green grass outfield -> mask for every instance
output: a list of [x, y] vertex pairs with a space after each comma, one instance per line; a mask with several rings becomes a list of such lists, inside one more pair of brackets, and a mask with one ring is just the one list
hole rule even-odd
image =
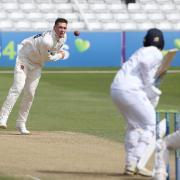
[[[125, 129], [125, 125], [121, 116], [117, 111], [111, 100], [110, 93], [110, 85], [117, 69], [115, 68], [98, 68], [92, 69], [90, 68], [84, 69], [79, 68], [75, 69], [68, 69], [54, 69], [61, 71], [73, 70], [78, 71], [83, 70], [97, 70], [102, 71], [108, 70], [112, 72], [108, 73], [85, 73], [43, 73], [37, 90], [32, 108], [29, 115], [28, 124], [27, 123], [29, 129], [35, 131], [66, 131], [79, 132], [96, 135], [118, 141], [122, 141]], [[175, 109], [180, 111], [180, 73], [169, 73], [163, 80], [161, 88], [163, 92], [158, 109]], [[13, 81], [13, 73], [0, 73], [0, 104], [2, 104]], [[16, 117], [17, 119], [19, 104], [19, 99], [10, 116], [8, 123], [8, 130], [14, 130]]]

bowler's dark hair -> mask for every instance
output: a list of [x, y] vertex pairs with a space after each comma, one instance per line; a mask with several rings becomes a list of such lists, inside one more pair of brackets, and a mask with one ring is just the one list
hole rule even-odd
[[55, 21], [55, 25], [57, 25], [59, 23], [64, 23], [68, 24], [68, 21], [66, 19], [62, 18], [57, 18]]
[[146, 34], [144, 38], [144, 42], [143, 43], [144, 47], [153, 46], [154, 46], [161, 50], [164, 48], [164, 43], [165, 45], [164, 41], [164, 37], [162, 31], [156, 28], [151, 28], [153, 29], [149, 29]]

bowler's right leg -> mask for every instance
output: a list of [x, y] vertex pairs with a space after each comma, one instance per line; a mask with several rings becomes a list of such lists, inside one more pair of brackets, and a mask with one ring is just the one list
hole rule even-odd
[[9, 91], [8, 95], [5, 100], [0, 111], [0, 128], [7, 128], [7, 121], [11, 111], [12, 111], [12, 109], [17, 100], [17, 99], [21, 93], [25, 83], [26, 75], [25, 71], [25, 67], [22, 63], [21, 64], [17, 58], [16, 66], [14, 72], [14, 81], [12, 86]]
[[29, 113], [31, 106], [32, 105], [35, 93], [37, 87], [41, 76], [41, 68], [39, 67], [34, 67], [34, 69], [33, 69], [28, 72], [24, 88], [24, 92], [23, 94], [21, 103], [18, 117], [16, 123], [16, 128], [20, 133], [25, 135], [30, 134], [30, 130], [29, 132], [26, 127], [26, 123]]

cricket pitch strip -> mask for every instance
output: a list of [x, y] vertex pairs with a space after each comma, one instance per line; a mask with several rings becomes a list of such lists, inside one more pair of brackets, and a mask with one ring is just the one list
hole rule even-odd
[[[24, 180], [95, 180], [131, 180], [135, 179], [138, 180], [149, 179], [151, 178], [135, 177], [128, 177], [123, 175], [124, 167], [124, 149], [121, 143], [111, 141], [106, 139], [84, 134], [67, 132], [34, 132], [30, 135], [25, 136], [16, 134], [18, 132], [8, 131], [0, 131], [0, 170], [0, 176], [6, 176]], [[152, 167], [152, 163], [150, 163], [149, 167]]]

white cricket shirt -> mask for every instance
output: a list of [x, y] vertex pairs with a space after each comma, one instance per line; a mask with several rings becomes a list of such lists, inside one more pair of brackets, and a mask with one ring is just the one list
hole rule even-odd
[[111, 89], [134, 90], [143, 89], [154, 83], [154, 80], [155, 74], [163, 58], [161, 51], [157, 48], [153, 46], [148, 46], [150, 47], [143, 47], [139, 49], [130, 57], [128, 61], [125, 62], [122, 66], [122, 67], [117, 73], [111, 85]]
[[48, 50], [53, 51], [58, 51], [62, 48], [66, 41], [67, 37], [66, 33], [64, 36], [64, 38], [58, 38], [56, 35], [54, 30], [51, 31], [47, 31], [36, 35], [23, 40], [21, 43], [21, 47], [19, 51], [19, 56], [28, 58], [32, 63], [43, 65], [44, 63], [44, 62], [48, 61]]

